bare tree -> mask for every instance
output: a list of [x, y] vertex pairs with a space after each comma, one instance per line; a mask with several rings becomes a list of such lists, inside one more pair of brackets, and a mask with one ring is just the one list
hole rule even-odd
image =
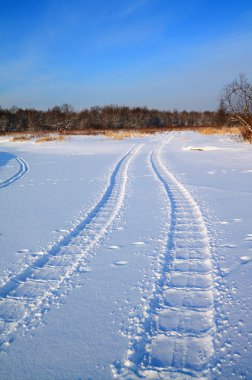
[[221, 127], [225, 125], [227, 121], [227, 112], [225, 104], [223, 99], [220, 99], [219, 106], [219, 107], [216, 113], [216, 122], [219, 127]]
[[73, 129], [76, 125], [76, 123], [78, 115], [74, 110], [74, 108], [70, 105], [68, 104], [63, 104], [60, 108], [59, 106], [55, 106], [51, 109], [49, 109], [45, 114], [45, 126], [50, 129], [52, 130], [61, 131], [65, 131], [69, 129]]
[[242, 72], [239, 77], [225, 87], [222, 94], [221, 99], [222, 103], [230, 114], [232, 120], [237, 121], [240, 125], [244, 127], [252, 134], [252, 85], [245, 76]]

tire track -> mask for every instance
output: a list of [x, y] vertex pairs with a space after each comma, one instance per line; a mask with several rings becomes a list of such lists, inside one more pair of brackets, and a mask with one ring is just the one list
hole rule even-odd
[[201, 212], [197, 204], [185, 187], [168, 170], [161, 159], [161, 152], [168, 139], [151, 153], [150, 160], [151, 166], [157, 178], [162, 185], [168, 197], [170, 204], [169, 216], [170, 222], [170, 229], [167, 238], [163, 263], [144, 317], [139, 322], [134, 331], [138, 331], [130, 339], [127, 358], [122, 365], [118, 364], [114, 366], [114, 376], [123, 379], [145, 378], [162, 379], [175, 379], [208, 378], [211, 359], [214, 353], [213, 336], [215, 330], [214, 313], [214, 300], [211, 253], [207, 231]]
[[0, 182], [0, 189], [6, 188], [7, 187], [12, 184], [18, 180], [23, 176], [29, 171], [29, 166], [27, 162], [23, 159], [13, 154], [8, 153], [8, 157], [9, 156], [12, 158], [10, 159], [15, 159], [19, 165], [19, 169], [18, 172], [11, 177], [6, 180], [2, 182]]
[[71, 231], [58, 242], [51, 247], [40, 254], [33, 263], [19, 273], [12, 276], [7, 281], [0, 289], [0, 349], [3, 349], [13, 341], [18, 330], [27, 329], [36, 325], [50, 305], [58, 299], [63, 284], [72, 279], [73, 275], [79, 271], [82, 271], [85, 266], [88, 255], [92, 251], [111, 225], [122, 207], [125, 195], [128, 178], [128, 169], [131, 161], [140, 149], [143, 144], [138, 144], [133, 147], [116, 165], [111, 175], [106, 189], [98, 202], [85, 218]]

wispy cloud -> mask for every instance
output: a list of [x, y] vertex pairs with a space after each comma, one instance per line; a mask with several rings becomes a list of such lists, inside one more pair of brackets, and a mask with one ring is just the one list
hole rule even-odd
[[122, 18], [130, 15], [140, 8], [150, 0], [138, 0], [140, 1], [136, 1], [130, 5], [126, 8], [119, 12], [117, 15], [118, 18]]
[[196, 33], [199, 29], [199, 24], [195, 29], [191, 26], [195, 20], [192, 13], [187, 17], [187, 8], [183, 7], [184, 17], [176, 2], [174, 10], [168, 2], [148, 0], [124, 0], [120, 2], [113, 0], [105, 5], [101, 0], [97, 0], [81, 8], [82, 0], [76, 0], [74, 8], [68, 0], [62, 0], [60, 4], [62, 9], [58, 9], [59, 2], [52, 0], [51, 5], [33, 28], [15, 39], [2, 46], [0, 68], [0, 104], [5, 107], [15, 104], [19, 106], [44, 108], [67, 102], [79, 107], [96, 104], [116, 103], [134, 105], [143, 104], [151, 107], [196, 109], [215, 108], [220, 89], [243, 71], [252, 79], [251, 63], [252, 53], [247, 47], [251, 45], [252, 35], [251, 26], [245, 17], [240, 26], [229, 28], [218, 25], [210, 34], [208, 26], [200, 26], [204, 33]]

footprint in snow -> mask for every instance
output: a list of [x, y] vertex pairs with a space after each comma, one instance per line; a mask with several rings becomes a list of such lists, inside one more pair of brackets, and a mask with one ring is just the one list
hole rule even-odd
[[116, 261], [112, 263], [112, 266], [117, 266], [115, 267], [127, 265], [129, 263], [126, 261]]
[[141, 246], [142, 245], [146, 245], [146, 243], [142, 241], [136, 241], [138, 242], [133, 242], [132, 245]]
[[252, 241], [252, 234], [247, 234], [247, 237], [246, 235], [245, 241]]
[[242, 264], [246, 264], [252, 260], [252, 257], [250, 256], [244, 256], [246, 255], [242, 256], [241, 255], [240, 260]]
[[228, 242], [228, 244], [224, 244], [220, 245], [220, 247], [227, 248], [234, 248], [237, 246], [233, 244], [229, 244]]
[[29, 252], [29, 249], [20, 249], [22, 250], [18, 250], [17, 253], [20, 254]]
[[121, 246], [119, 245], [113, 245], [106, 247], [109, 249], [116, 250], [121, 248]]
[[61, 233], [65, 233], [69, 231], [65, 229], [58, 229], [53, 232]]

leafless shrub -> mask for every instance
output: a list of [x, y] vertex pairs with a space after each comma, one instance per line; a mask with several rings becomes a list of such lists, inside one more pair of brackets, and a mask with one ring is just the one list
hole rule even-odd
[[229, 113], [229, 118], [231, 122], [239, 126], [241, 131], [242, 136], [247, 140], [250, 141], [252, 140], [252, 84], [248, 80], [245, 75], [246, 74], [241, 73], [238, 78], [233, 81], [224, 88], [221, 98], [221, 100], [224, 105]]

